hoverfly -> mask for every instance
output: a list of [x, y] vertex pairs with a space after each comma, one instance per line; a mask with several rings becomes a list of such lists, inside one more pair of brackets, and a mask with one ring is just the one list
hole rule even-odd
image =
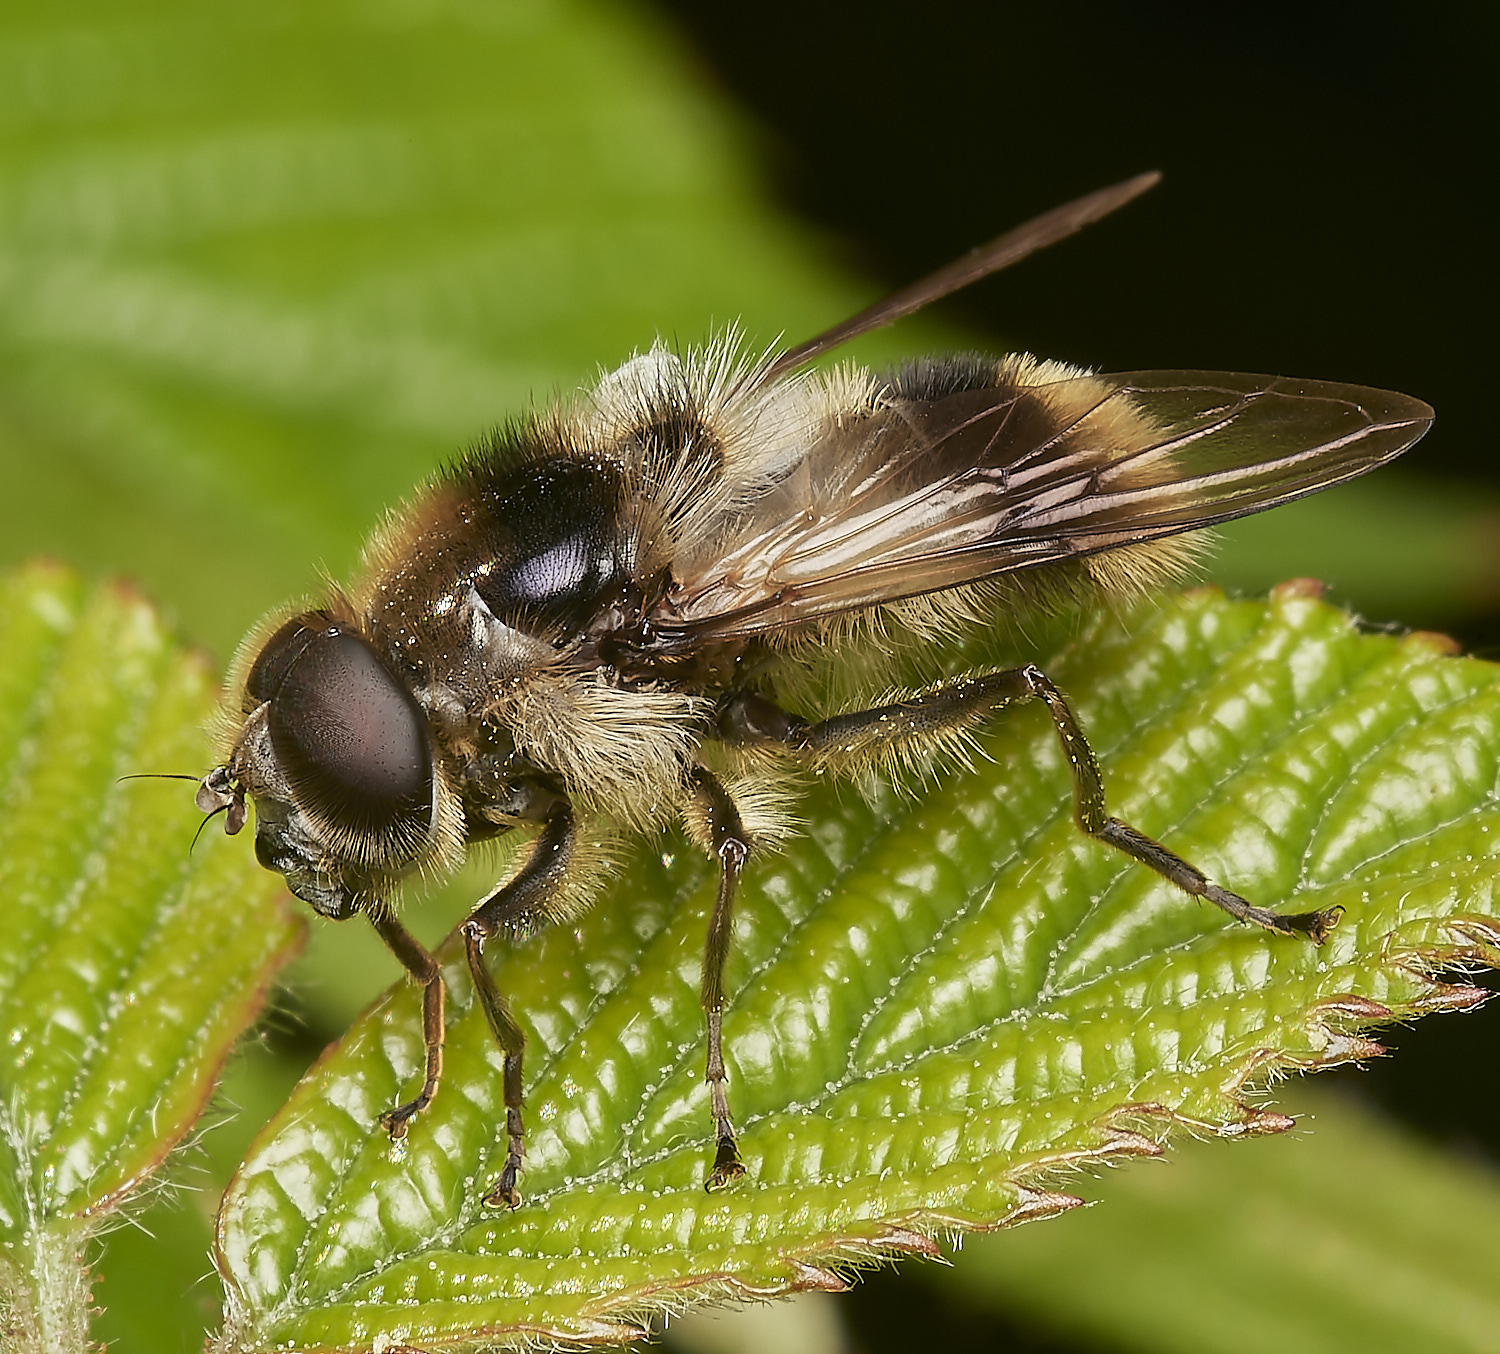
[[424, 993], [425, 1076], [414, 1097], [381, 1119], [398, 1139], [439, 1090], [446, 996], [438, 964], [395, 917], [391, 896], [404, 876], [452, 871], [470, 844], [519, 828], [536, 834], [517, 864], [460, 925], [478, 998], [504, 1056], [507, 1156], [486, 1202], [516, 1206], [523, 1155], [521, 1030], [483, 958], [487, 941], [573, 915], [588, 905], [612, 839], [678, 819], [720, 866], [701, 973], [715, 1157], [706, 1185], [720, 1187], [742, 1173], [721, 1058], [722, 980], [738, 879], [748, 859], [789, 829], [783, 786], [798, 767], [844, 774], [951, 747], [1004, 705], [1043, 701], [1070, 763], [1077, 827], [1238, 919], [1321, 942], [1336, 914], [1279, 915], [1255, 906], [1107, 811], [1098, 765], [1063, 695], [1035, 665], [974, 671], [836, 713], [791, 709], [779, 680], [836, 644], [870, 653], [899, 636], [981, 626], [1037, 594], [1135, 593], [1163, 584], [1192, 559], [1182, 534], [1274, 506], [1363, 474], [1408, 449], [1431, 424], [1429, 406], [1402, 395], [1324, 382], [1193, 372], [1098, 375], [1020, 355], [912, 361], [888, 373], [808, 367], [811, 360], [1067, 235], [1146, 190], [1158, 176], [1144, 175], [1044, 215], [809, 342], [766, 360], [746, 359], [732, 339], [678, 356], [658, 344], [601, 379], [590, 393], [499, 429], [423, 489], [372, 535], [357, 579], [315, 604], [274, 612], [243, 643], [230, 672], [218, 765], [202, 780], [196, 802], [238, 833], [254, 801], [258, 860], [327, 918], [364, 914]]

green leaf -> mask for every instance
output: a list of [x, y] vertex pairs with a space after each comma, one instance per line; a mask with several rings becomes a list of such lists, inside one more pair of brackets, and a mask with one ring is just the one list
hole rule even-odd
[[500, 1060], [452, 946], [444, 952], [452, 1003], [444, 1089], [404, 1143], [392, 1144], [377, 1116], [412, 1090], [422, 1062], [418, 992], [393, 988], [311, 1072], [251, 1151], [221, 1212], [220, 1261], [229, 1291], [225, 1348], [433, 1346], [482, 1338], [628, 1339], [647, 1313], [699, 1298], [839, 1286], [843, 1270], [878, 1256], [933, 1250], [932, 1235], [1050, 1215], [1079, 1201], [1057, 1190], [1059, 1168], [1111, 1156], [1153, 1154], [1178, 1125], [1229, 1136], [1275, 1131], [1290, 1121], [1243, 1098], [1276, 1070], [1324, 1066], [1371, 1053], [1370, 1024], [1477, 1001], [1479, 993], [1432, 977], [1439, 964], [1495, 961], [1500, 669], [1452, 656], [1442, 640], [1364, 635], [1347, 615], [1291, 587], [1268, 603], [1234, 602], [1206, 589], [1122, 621], [1098, 620], [1051, 663], [1101, 753], [1114, 810], [1259, 902], [1288, 910], [1343, 906], [1344, 920], [1323, 949], [1240, 927], [1075, 831], [1065, 770], [1047, 717], [1033, 708], [1010, 713], [983, 742], [990, 758], [911, 797], [818, 790], [806, 802], [807, 833], [746, 874], [724, 1021], [731, 1094], [749, 1174], [734, 1190], [708, 1196], [709, 1131], [697, 967], [714, 881], [704, 860], [679, 840], [643, 847], [585, 920], [492, 957], [529, 1035], [526, 1203], [512, 1214], [481, 1205], [503, 1159]]
[[122, 776], [201, 768], [206, 751], [199, 727], [209, 711], [214, 687], [202, 660], [175, 647], [146, 603], [121, 587], [89, 588], [56, 566], [41, 565], [0, 580], [0, 894], [7, 910], [0, 950], [0, 1292], [6, 1292], [21, 1349], [31, 1337], [47, 1348], [80, 1347], [88, 1305], [82, 1250], [90, 1235], [142, 1187], [198, 1119], [232, 1043], [256, 1015], [273, 974], [300, 935], [276, 886], [219, 833], [188, 850], [199, 821], [189, 786]]

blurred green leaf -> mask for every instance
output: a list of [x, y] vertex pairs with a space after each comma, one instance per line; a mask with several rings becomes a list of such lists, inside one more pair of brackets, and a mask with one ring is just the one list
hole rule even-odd
[[928, 1235], [1049, 1215], [1078, 1201], [1054, 1190], [1057, 1168], [1113, 1155], [1152, 1154], [1176, 1124], [1232, 1136], [1278, 1129], [1287, 1121], [1244, 1102], [1241, 1089], [1279, 1069], [1320, 1066], [1368, 1054], [1370, 1023], [1476, 1002], [1481, 993], [1428, 976], [1442, 962], [1495, 962], [1500, 668], [1452, 657], [1430, 639], [1362, 635], [1347, 615], [1290, 589], [1269, 604], [1233, 602], [1206, 590], [1125, 624], [1100, 621], [1051, 664], [1104, 756], [1115, 810], [1260, 902], [1290, 911], [1341, 905], [1346, 916], [1324, 949], [1242, 928], [1075, 831], [1062, 758], [1045, 714], [1019, 711], [984, 741], [992, 759], [911, 799], [810, 795], [807, 834], [747, 875], [725, 1024], [731, 1091], [750, 1175], [730, 1193], [705, 1195], [709, 1129], [696, 979], [713, 878], [701, 856], [678, 840], [638, 852], [588, 918], [496, 957], [498, 976], [529, 1031], [527, 1203], [511, 1215], [481, 1205], [503, 1159], [500, 1058], [452, 946], [445, 953], [452, 1005], [443, 1093], [403, 1143], [391, 1144], [377, 1117], [411, 1090], [422, 1060], [418, 992], [394, 988], [314, 1070], [256, 1144], [224, 1202], [220, 1256], [229, 1290], [226, 1348], [430, 1346], [490, 1337], [629, 1338], [644, 1312], [699, 1297], [838, 1286], [841, 1265], [930, 1247]]
[[579, 385], [661, 334], [695, 340], [738, 317], [767, 344], [784, 328], [805, 334], [868, 298], [811, 264], [805, 239], [747, 187], [748, 135], [694, 81], [666, 33], [638, 9], [572, 0], [520, 0], [505, 4], [193, 4], [153, 0], [129, 7], [9, 4], [0, 18], [0, 426], [10, 491], [0, 506], [0, 541], [11, 559], [47, 550], [88, 568], [127, 572], [176, 608], [188, 628], [224, 654], [262, 610], [316, 584], [316, 564], [346, 572], [372, 522], [442, 460], [536, 396]]
[[[1270, 512], [1237, 521], [1217, 531], [1211, 571], [1216, 580], [1254, 596], [1294, 576], [1318, 579], [1330, 586], [1331, 596], [1380, 624], [1402, 619], [1432, 628], [1457, 625], [1467, 617], [1493, 610], [1500, 593], [1500, 499], [1487, 487], [1425, 483], [1403, 465], [1393, 474], [1378, 474]], [[1409, 458], [1414, 465], [1422, 461], [1420, 448]]]
[[951, 1271], [928, 1270], [922, 1277], [947, 1297], [1031, 1318], [1101, 1348], [1150, 1351], [1154, 1354], [1402, 1354], [1471, 1354], [1500, 1347], [1500, 1179], [1486, 1166], [1441, 1152], [1331, 1096], [1303, 1088], [1290, 1100], [1303, 1132], [1228, 1153], [1206, 1144], [1185, 1144], [1165, 1167], [1143, 1163], [1114, 1174], [1088, 1189], [1102, 1204], [1055, 1227], [1010, 1232], [969, 1242]]
[[8, 913], [0, 950], [0, 1271], [23, 1348], [29, 1335], [42, 1348], [80, 1346], [87, 1312], [83, 1246], [102, 1224], [145, 1184], [199, 1117], [232, 1043], [257, 1014], [274, 970], [285, 960], [299, 936], [277, 884], [256, 870], [243, 851], [215, 836], [189, 851], [199, 821], [188, 786], [121, 776], [198, 766], [213, 686], [203, 661], [176, 648], [144, 601], [119, 588], [86, 589], [72, 573], [39, 565], [0, 582], [0, 884]]

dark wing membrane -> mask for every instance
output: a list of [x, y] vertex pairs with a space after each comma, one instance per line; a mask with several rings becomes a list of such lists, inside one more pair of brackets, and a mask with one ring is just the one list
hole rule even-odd
[[928, 402], [895, 400], [871, 415], [835, 422], [788, 479], [731, 524], [712, 548], [680, 563], [676, 585], [652, 621], [665, 647], [754, 636], [847, 612], [1220, 523], [1287, 502], [1362, 474], [1402, 453], [1428, 429], [1433, 411], [1422, 402], [1399, 394], [1341, 384], [1239, 374], [1162, 371], [1129, 373], [964, 391]]

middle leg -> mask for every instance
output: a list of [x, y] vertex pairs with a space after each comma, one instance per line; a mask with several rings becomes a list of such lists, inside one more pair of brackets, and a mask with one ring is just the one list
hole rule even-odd
[[522, 1118], [524, 1034], [482, 957], [486, 942], [500, 932], [525, 933], [547, 918], [549, 903], [563, 890], [576, 853], [577, 835], [573, 811], [566, 798], [553, 796], [526, 858], [511, 878], [480, 902], [459, 928], [465, 942], [468, 965], [480, 1004], [503, 1055], [503, 1092], [506, 1115], [507, 1155], [498, 1181], [483, 1202], [515, 1208], [521, 1203], [517, 1187], [524, 1151], [524, 1127]]
[[719, 780], [700, 766], [693, 771], [690, 782], [689, 827], [700, 842], [720, 863], [720, 881], [704, 950], [700, 998], [706, 1019], [708, 1048], [705, 1078], [709, 1086], [716, 1145], [714, 1168], [705, 1182], [705, 1190], [716, 1191], [744, 1173], [728, 1106], [722, 1050], [723, 974], [732, 934], [733, 907], [739, 876], [750, 851], [750, 840], [736, 805]]

